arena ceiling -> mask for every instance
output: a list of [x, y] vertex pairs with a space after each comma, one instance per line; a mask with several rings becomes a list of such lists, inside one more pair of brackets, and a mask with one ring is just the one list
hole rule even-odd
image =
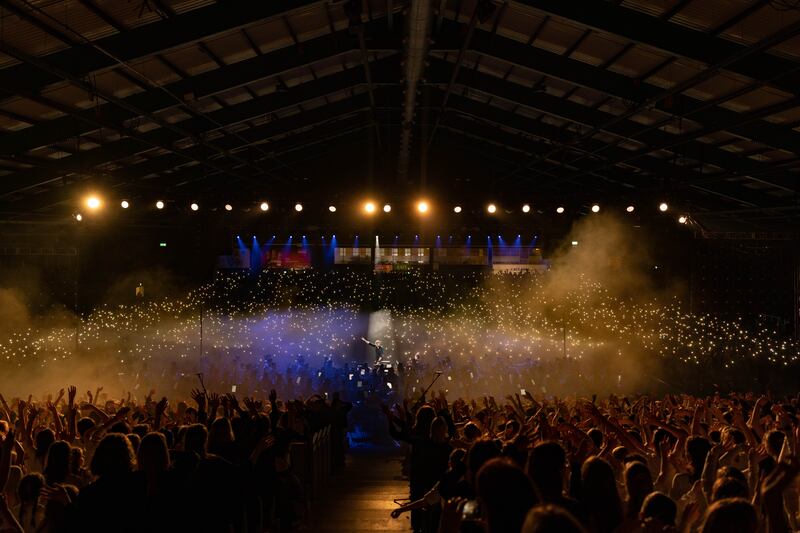
[[259, 198], [308, 199], [316, 194], [350, 194], [362, 188], [397, 191], [437, 190], [440, 198], [462, 195], [480, 203], [487, 198], [532, 198], [536, 206], [601, 201], [622, 205], [667, 199], [708, 227], [747, 230], [792, 229], [797, 222], [800, 139], [800, 2], [796, 0], [358, 0], [336, 1], [288, 0], [0, 0], [0, 210], [5, 218], [64, 215], [88, 187], [126, 198], [200, 198], [208, 204], [223, 197], [252, 202]]

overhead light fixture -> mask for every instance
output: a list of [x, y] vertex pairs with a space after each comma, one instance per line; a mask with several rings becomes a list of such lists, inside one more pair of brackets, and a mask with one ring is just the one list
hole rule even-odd
[[298, 212], [302, 212], [303, 208], [303, 205], [300, 203], [296, 203], [294, 207], [295, 211]]
[[429, 205], [427, 201], [423, 200], [422, 200], [417, 203], [417, 209], [419, 213], [424, 214], [428, 212], [429, 210]]
[[233, 206], [230, 204], [225, 204], [224, 209], [227, 211], [231, 211], [233, 210]]
[[79, 222], [82, 221], [83, 218], [81, 214], [79, 213], [75, 215], [75, 219]]
[[102, 205], [102, 201], [99, 197], [95, 195], [90, 195], [92, 196], [87, 197], [85, 203], [86, 207], [90, 210], [95, 211], [99, 209]]
[[156, 202], [156, 208], [160, 210], [164, 208], [165, 205], [163, 201], [160, 200]]
[[565, 212], [565, 208], [561, 206], [560, 206], [556, 208], [556, 212], [559, 214], [563, 214]]
[[262, 202], [260, 205], [260, 209], [265, 212], [269, 210], [269, 204], [266, 202]]
[[336, 206], [332, 205], [331, 204], [328, 208], [328, 210], [332, 213], [336, 212], [337, 210]]
[[390, 204], [389, 205], [388, 203], [383, 206], [383, 210], [386, 214], [387, 213], [391, 212], [392, 208]]
[[126, 200], [122, 200], [120, 204], [123, 209], [125, 209], [129, 208], [130, 205], [128, 201]]
[[197, 203], [193, 203], [190, 205], [190, 209], [193, 211], [197, 211], [199, 210], [199, 206]]
[[593, 213], [597, 213], [600, 211], [600, 207], [598, 204], [594, 204], [593, 206], [592, 204], [591, 210]]
[[686, 224], [688, 220], [688, 218], [684, 215], [683, 215], [679, 217], [678, 222], [681, 224]]
[[633, 205], [629, 205], [626, 209], [627, 212], [629, 213], [633, 213], [635, 211], [635, 207]]
[[457, 205], [457, 206], [454, 207], [454, 212], [457, 213], [461, 213], [462, 211], [462, 207]]
[[490, 214], [492, 214], [496, 213], [497, 209], [496, 205], [492, 203], [487, 206], [487, 212]]
[[576, 246], [580, 243], [576, 240], [572, 240], [574, 241], [571, 241], [571, 245], [574, 246]]
[[669, 208], [668, 204], [666, 202], [662, 202], [659, 206], [659, 210], [662, 212], [666, 212]]
[[367, 214], [371, 214], [375, 212], [376, 208], [375, 204], [373, 202], [369, 201], [364, 204], [364, 210]]
[[528, 204], [524, 204], [522, 207], [523, 214], [524, 213], [529, 213], [531, 209], [530, 205]]

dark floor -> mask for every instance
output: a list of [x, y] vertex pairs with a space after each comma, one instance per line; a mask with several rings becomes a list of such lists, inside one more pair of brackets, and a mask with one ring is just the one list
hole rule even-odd
[[401, 454], [395, 449], [378, 450], [372, 449], [355, 449], [348, 454], [346, 467], [342, 473], [334, 475], [326, 487], [325, 494], [314, 508], [310, 530], [324, 532], [361, 533], [381, 531], [398, 532], [411, 531], [409, 515], [405, 514], [397, 519], [391, 519], [390, 512], [397, 506], [393, 500], [408, 497], [408, 480], [401, 478]]

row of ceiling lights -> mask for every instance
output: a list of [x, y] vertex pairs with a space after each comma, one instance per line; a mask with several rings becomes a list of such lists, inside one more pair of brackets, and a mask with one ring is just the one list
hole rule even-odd
[[[103, 201], [99, 196], [93, 195], [86, 198], [84, 203], [88, 210], [94, 212], [100, 210], [103, 206]], [[415, 206], [417, 212], [422, 215], [426, 215], [430, 210], [430, 205], [427, 200], [419, 200]], [[364, 213], [368, 215], [375, 214], [378, 210], [377, 204], [373, 201], [366, 201], [362, 206]], [[486, 205], [486, 213], [494, 215], [499, 208], [494, 202]], [[264, 212], [270, 210], [270, 206], [266, 201], [259, 203], [259, 209]], [[669, 205], [665, 202], [661, 202], [658, 207], [659, 211], [664, 212], [669, 211]], [[155, 204], [156, 209], [161, 210], [167, 206], [163, 200], [157, 200]], [[531, 205], [526, 203], [521, 206], [521, 211], [526, 214], [531, 212]], [[382, 207], [383, 212], [389, 213], [393, 210], [391, 204], [386, 203]], [[127, 209], [132, 206], [128, 200], [122, 200], [120, 204], [121, 208]], [[302, 203], [298, 202], [293, 206], [296, 212], [302, 212], [304, 208]], [[600, 204], [593, 204], [590, 210], [594, 213], [600, 213]], [[193, 211], [197, 211], [201, 208], [198, 203], [194, 202], [188, 207]], [[462, 213], [463, 209], [459, 204], [453, 207], [454, 214]], [[558, 206], [555, 210], [557, 214], [563, 214], [567, 209], [563, 206]], [[684, 224], [689, 220], [687, 216], [683, 215], [678, 218], [679, 223]], [[635, 206], [630, 205], [625, 208], [627, 213], [635, 212]], [[227, 202], [224, 206], [225, 211], [233, 211], [233, 206]], [[331, 204], [327, 209], [332, 213], [337, 212], [337, 207]], [[81, 221], [83, 216], [79, 213], [75, 215], [77, 220]]]

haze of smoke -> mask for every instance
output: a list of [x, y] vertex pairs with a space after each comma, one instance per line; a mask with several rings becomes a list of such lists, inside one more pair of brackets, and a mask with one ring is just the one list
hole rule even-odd
[[[640, 231], [611, 214], [601, 214], [582, 218], [576, 222], [570, 234], [571, 238], [565, 241], [552, 259], [552, 269], [546, 280], [545, 291], [548, 296], [557, 298], [566, 292], [578, 290], [582, 277], [591, 282], [595, 282], [602, 286], [608, 294], [621, 298], [632, 297], [650, 297], [655, 293], [650, 280], [646, 273], [652, 263], [652, 255], [647, 239], [642, 236]], [[577, 246], [572, 245], [573, 241], [577, 242]]]
[[[125, 331], [109, 329], [98, 342], [86, 342], [81, 346], [80, 355], [76, 357], [76, 336], [81, 323], [73, 311], [49, 300], [45, 282], [38, 270], [30, 268], [22, 269], [3, 269], [0, 279], [5, 287], [0, 286], [0, 344], [16, 343], [20, 345], [38, 338], [39, 349], [29, 355], [31, 360], [20, 361], [18, 366], [11, 363], [4, 364], [0, 377], [0, 392], [7, 397], [26, 397], [29, 393], [41, 399], [69, 384], [74, 384], [82, 390], [103, 386], [109, 394], [120, 395], [134, 387], [133, 381], [128, 385], [119, 357], [128, 353], [128, 349], [135, 340]], [[186, 296], [185, 286], [167, 270], [159, 268], [132, 273], [122, 277], [105, 291], [104, 304], [110, 308], [135, 303], [135, 286], [142, 282], [151, 296]], [[150, 332], [174, 330], [180, 319], [165, 319]], [[166, 366], [174, 353], [165, 350], [153, 353]]]
[[[648, 272], [653, 265], [652, 252], [640, 230], [612, 215], [602, 214], [582, 218], [574, 224], [570, 236], [551, 258], [551, 270], [540, 279], [534, 280], [518, 294], [503, 296], [516, 299], [521, 313], [544, 317], [553, 322], [561, 324], [566, 331], [567, 347], [555, 353], [551, 351], [546, 357], [574, 358], [568, 347], [574, 343], [583, 344], [579, 367], [590, 375], [605, 376], [607, 383], [593, 383], [593, 390], [573, 391], [580, 393], [593, 393], [604, 387], [611, 391], [626, 392], [648, 390], [657, 385], [661, 371], [660, 361], [640, 345], [623, 342], [603, 324], [578, 325], [572, 317], [590, 313], [599, 306], [615, 301], [619, 307], [616, 312], [624, 315], [629, 308], [664, 296], [654, 287]], [[579, 308], [568, 308], [563, 302], [580, 301]], [[600, 290], [586, 290], [587, 285], [598, 286]]]
[[17, 289], [0, 287], [0, 337], [5, 337], [13, 332], [27, 328], [30, 324], [31, 319], [28, 307], [24, 301], [22, 294]]
[[[606, 376], [606, 383], [594, 383], [595, 390], [573, 391], [582, 393], [599, 392], [599, 387], [628, 391], [650, 389], [660, 372], [658, 362], [637, 346], [621, 342], [601, 324], [580, 327], [572, 317], [611, 300], [619, 303], [622, 313], [627, 302], [644, 302], [658, 295], [645, 273], [653, 261], [645, 241], [632, 227], [608, 215], [594, 215], [578, 221], [570, 234], [579, 246], [572, 246], [568, 240], [552, 259], [552, 271], [509, 294], [499, 280], [490, 277], [485, 283], [498, 285], [480, 304], [485, 310], [497, 305], [513, 305], [519, 316], [510, 323], [495, 324], [490, 313], [475, 327], [484, 329], [495, 345], [477, 346], [463, 330], [463, 315], [428, 317], [382, 311], [371, 315], [368, 322], [324, 334], [331, 338], [351, 337], [350, 353], [339, 349], [337, 356], [348, 358], [364, 349], [358, 338], [362, 331], [381, 338], [393, 358], [403, 359], [425, 349], [428, 357], [449, 356], [457, 367], [475, 361], [489, 373], [499, 373], [495, 354], [514, 352], [517, 363], [530, 355], [545, 361], [577, 357], [575, 346], [580, 346], [581, 368], [593, 374]], [[51, 392], [72, 383], [86, 389], [102, 385], [115, 396], [137, 388], [139, 368], [131, 364], [131, 358], [147, 356], [149, 370], [170, 368], [171, 362], [185, 360], [199, 352], [199, 326], [186, 317], [154, 316], [148, 324], [138, 326], [135, 332], [118, 328], [83, 346], [81, 357], [60, 360], [56, 349], [41, 356], [48, 359], [45, 367], [30, 365], [2, 374], [0, 390], [12, 394]], [[264, 355], [282, 343], [296, 346], [309, 341], [300, 317], [293, 323], [276, 310], [230, 320], [231, 325], [243, 320], [270, 320], [270, 331], [244, 335], [238, 341], [226, 337], [225, 328], [219, 324], [217, 331], [207, 323], [206, 346], [236, 342]], [[25, 305], [13, 291], [7, 291], [10, 331], [26, 327], [50, 331], [57, 337], [65, 354], [74, 347], [74, 318], [63, 312], [34, 320], [25, 313]], [[139, 281], [143, 283], [148, 296], [178, 293], [179, 285], [166, 271], [147, 271], [125, 277], [108, 290], [108, 302], [129, 302]], [[539, 329], [546, 331], [536, 346], [514, 346], [515, 331], [530, 333]], [[568, 342], [565, 355], [563, 337], [552, 338], [552, 331], [536, 323], [543, 317], [552, 324], [563, 323]], [[508, 393], [510, 376], [496, 382], [496, 390], [481, 391], [493, 394]], [[563, 302], [575, 302], [574, 294], [580, 294], [581, 309], [569, 309]], [[325, 319], [331, 311], [321, 310], [316, 318], [311, 311], [309, 323]], [[131, 355], [131, 348], [141, 345], [148, 353]], [[595, 283], [604, 289], [586, 292], [587, 282]], [[438, 339], [430, 328], [439, 328]], [[361, 354], [364, 360], [370, 359], [370, 354]], [[286, 361], [279, 361], [279, 367], [286, 367]]]

